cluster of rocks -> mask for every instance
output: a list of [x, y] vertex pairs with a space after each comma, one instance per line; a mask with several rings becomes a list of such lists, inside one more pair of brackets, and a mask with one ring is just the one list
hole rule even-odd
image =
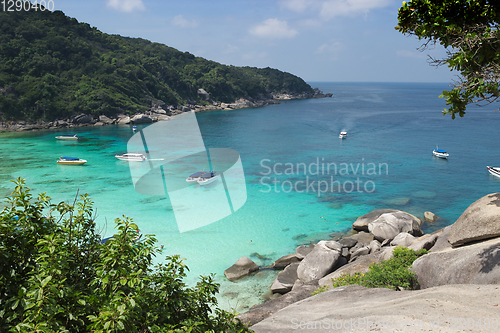
[[[425, 248], [431, 252], [415, 260], [411, 269], [416, 273], [420, 289], [456, 284], [500, 284], [500, 192], [485, 196], [471, 205], [454, 224], [425, 236], [421, 231], [422, 220], [408, 213], [399, 210], [385, 209], [373, 211], [358, 218], [353, 225], [354, 235], [348, 235], [336, 240], [321, 241], [316, 244], [297, 247], [296, 252], [278, 259], [270, 266], [265, 268], [283, 269], [270, 287], [275, 299], [254, 307], [249, 311], [238, 316], [243, 322], [256, 323], [285, 307], [298, 301], [311, 297], [310, 292], [322, 286], [332, 286], [332, 279], [347, 274], [368, 272], [370, 265], [391, 258], [395, 246], [404, 246], [417, 251]], [[245, 265], [253, 267], [247, 273], [254, 272], [260, 268], [247, 258]], [[435, 221], [438, 217], [427, 211], [424, 218], [429, 222]]]
[[100, 126], [116, 124], [146, 124], [169, 119], [170, 117], [180, 113], [191, 111], [200, 112], [214, 110], [232, 110], [246, 108], [259, 107], [274, 104], [279, 104], [282, 99], [297, 99], [314, 98], [331, 97], [333, 94], [324, 94], [316, 87], [313, 93], [294, 93], [261, 95], [258, 99], [249, 99], [241, 98], [232, 103], [224, 103], [213, 101], [208, 93], [203, 89], [198, 89], [198, 95], [208, 103], [204, 105], [194, 104], [181, 105], [175, 106], [171, 105], [167, 105], [163, 102], [158, 100], [150, 100], [151, 106], [143, 113], [138, 113], [132, 116], [121, 114], [112, 117], [104, 115], [97, 116], [86, 114], [77, 115], [64, 119], [60, 119], [50, 122], [41, 122], [31, 123], [23, 121], [13, 122], [0, 122], [0, 130], [7, 131], [22, 131], [46, 129], [65, 128], [92, 126]]

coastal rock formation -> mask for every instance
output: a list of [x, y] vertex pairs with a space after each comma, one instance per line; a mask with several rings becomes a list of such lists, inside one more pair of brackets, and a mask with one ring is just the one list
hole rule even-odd
[[123, 115], [118, 115], [118, 118], [116, 122], [118, 124], [130, 124], [131, 120], [129, 116]]
[[91, 123], [93, 119], [92, 118], [90, 115], [82, 114], [75, 116], [72, 121], [73, 123], [78, 124], [87, 124]]
[[331, 271], [340, 257], [342, 246], [338, 243], [334, 241], [320, 241], [314, 248], [300, 263], [297, 269], [297, 277], [303, 282], [309, 282], [323, 277]]
[[451, 249], [452, 247], [450, 243], [448, 241], [448, 237], [451, 229], [451, 225], [444, 228], [433, 233], [433, 234], [437, 236], [437, 238], [434, 245], [429, 249], [431, 252], [435, 252], [442, 251], [446, 249]]
[[452, 226], [449, 235], [448, 240], [452, 246], [458, 246], [475, 241], [496, 237], [500, 236], [500, 193], [494, 193], [485, 196], [470, 205]]
[[430, 223], [434, 223], [438, 218], [439, 220], [439, 216], [438, 216], [433, 213], [429, 211], [425, 211], [427, 212], [424, 212], [424, 217], [425, 221], [429, 222]]
[[227, 279], [231, 281], [235, 281], [241, 278], [250, 274], [255, 271], [259, 270], [259, 267], [250, 259], [246, 257], [241, 257], [234, 265], [224, 271], [224, 274]]
[[152, 123], [153, 121], [150, 117], [144, 114], [138, 114], [131, 118], [131, 122], [135, 124], [143, 124]]
[[[295, 254], [280, 258], [276, 262], [286, 261], [292, 258], [301, 259], [299, 252], [306, 252], [303, 260], [299, 263], [289, 264], [291, 273], [282, 272], [284, 278], [277, 278], [270, 289], [274, 292], [287, 293], [273, 300], [273, 309], [281, 308], [289, 304], [280, 300], [286, 300], [288, 295], [300, 290], [316, 281], [319, 286], [329, 286], [331, 291], [346, 290], [345, 297], [350, 298], [349, 302], [358, 298], [358, 290], [353, 286], [332, 288], [332, 278], [338, 278], [345, 274], [364, 273], [368, 271], [370, 265], [392, 258], [395, 245], [404, 246], [415, 251], [426, 249], [432, 252], [417, 259], [411, 269], [415, 272], [421, 288], [443, 288], [456, 294], [445, 295], [444, 300], [459, 293], [452, 284], [481, 284], [476, 289], [486, 288], [493, 284], [500, 284], [500, 237], [494, 238], [455, 248], [448, 241], [455, 225], [421, 236], [422, 232], [420, 228], [422, 220], [403, 211], [381, 210], [366, 214], [365, 218], [373, 219], [368, 223], [369, 233], [363, 232], [343, 237], [337, 241], [321, 241], [315, 245], [297, 247]], [[265, 303], [246, 313], [244, 318], [267, 317], [275, 310], [265, 311], [271, 308]], [[344, 302], [341, 307], [332, 305], [340, 304], [331, 298], [327, 304], [323, 304], [324, 308], [334, 311], [344, 308]], [[495, 207], [488, 207], [490, 211], [486, 216], [486, 223], [497, 205], [490, 195], [489, 205]], [[290, 328], [281, 330], [278, 326], [273, 325], [269, 332], [288, 332]], [[302, 309], [308, 316], [320, 310], [315, 306], [306, 310]], [[410, 293], [407, 299], [413, 299], [414, 295], [420, 295], [415, 291], [404, 291], [396, 293]], [[365, 294], [377, 293], [379, 289], [371, 289], [360, 293]], [[459, 286], [459, 290], [474, 290], [467, 286]], [[373, 310], [372, 306], [360, 305], [361, 307]], [[260, 324], [251, 327], [257, 332]], [[490, 228], [486, 228], [486, 234], [491, 235]], [[479, 233], [476, 229], [469, 225], [472, 231]], [[406, 299], [404, 303], [404, 309], [408, 309]], [[328, 293], [328, 290], [312, 298]], [[333, 316], [337, 316], [337, 312], [331, 312]], [[388, 290], [379, 293], [395, 292]], [[421, 305], [416, 305], [418, 311]], [[292, 305], [299, 304], [305, 300]]]
[[314, 249], [315, 245], [316, 244], [309, 244], [308, 246], [302, 245], [296, 248], [296, 254], [298, 259], [301, 260], [303, 259]]
[[353, 223], [352, 228], [355, 230], [368, 232], [368, 224], [373, 221], [377, 219], [383, 214], [392, 212], [396, 212], [398, 210], [390, 209], [378, 209], [361, 216]]
[[303, 259], [303, 257], [299, 259], [299, 257], [296, 252], [282, 257], [273, 262], [270, 266], [270, 268], [277, 269], [283, 269], [289, 265], [297, 262]]
[[100, 115], [99, 118], [99, 122], [103, 123], [104, 124], [112, 124], [114, 121], [105, 115]]
[[389, 240], [394, 239], [400, 232], [406, 232], [416, 236], [422, 235], [422, 232], [420, 228], [420, 220], [416, 219], [413, 215], [400, 211], [382, 214], [375, 220], [369, 223], [368, 226], [369, 231], [373, 234], [374, 238], [380, 241]]
[[289, 265], [281, 272], [278, 275], [272, 284], [270, 288], [273, 293], [279, 293], [283, 294], [291, 291], [294, 284], [297, 279], [297, 269], [300, 263], [294, 263]]
[[362, 244], [366, 244], [371, 242], [374, 238], [373, 234], [366, 232], [360, 232], [356, 234], [345, 238], [350, 239], [352, 239], [357, 241], [357, 243], [356, 245], [361, 243]]
[[407, 247], [412, 244], [415, 240], [416, 238], [412, 235], [406, 232], [402, 232], [397, 235], [396, 236], [390, 243], [391, 246], [395, 246], [400, 245], [406, 247]]
[[459, 248], [446, 250], [439, 252], [432, 252], [417, 259], [412, 266], [412, 270], [416, 273], [419, 284], [422, 289], [443, 285], [454, 284], [500, 284], [500, 238], [496, 238], [471, 245], [467, 245]]
[[413, 250], [415, 251], [419, 251], [423, 249], [428, 250], [429, 250], [435, 245], [438, 238], [438, 234], [427, 234], [415, 239], [414, 240], [408, 247], [408, 248]]
[[[463, 331], [453, 319], [463, 318], [470, 323], [485, 323], [484, 318], [498, 318], [498, 285], [453, 285], [441, 286], [423, 290], [409, 291], [398, 291], [382, 288], [367, 288], [355, 285], [350, 285], [333, 289], [302, 300], [286, 307], [251, 327], [255, 333], [287, 333], [296, 331], [313, 332], [440, 332], [448, 333]], [[481, 328], [474, 326], [466, 331], [479, 332], [492, 332], [491, 326]]]

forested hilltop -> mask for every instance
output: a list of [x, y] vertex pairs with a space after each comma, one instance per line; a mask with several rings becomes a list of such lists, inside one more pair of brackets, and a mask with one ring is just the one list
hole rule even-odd
[[[113, 116], [120, 113], [129, 115], [147, 110], [152, 106], [163, 104], [177, 106], [189, 104], [207, 105], [216, 102], [231, 103], [240, 98], [251, 99], [269, 98], [271, 93], [311, 97], [314, 93], [313, 89], [299, 77], [275, 69], [227, 66], [195, 56], [187, 52], [181, 52], [171, 47], [141, 39], [106, 34], [59, 11], [32, 11], [0, 12], [0, 111], [4, 120], [50, 121], [84, 113], [96, 116], [102, 115]], [[199, 94], [199, 88], [210, 94]]]

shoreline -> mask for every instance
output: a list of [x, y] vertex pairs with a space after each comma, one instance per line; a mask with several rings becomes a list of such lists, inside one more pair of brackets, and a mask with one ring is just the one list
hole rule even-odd
[[314, 88], [314, 93], [309, 93], [289, 94], [285, 93], [279, 94], [271, 94], [270, 98], [256, 100], [241, 98], [231, 103], [214, 102], [207, 100], [210, 104], [206, 105], [194, 104], [189, 104], [181, 106], [154, 104], [148, 108], [148, 110], [142, 113], [136, 113], [132, 115], [122, 114], [118, 114], [111, 118], [105, 115], [96, 116], [88, 114], [84, 114], [74, 115], [68, 118], [58, 119], [49, 122], [41, 121], [34, 122], [26, 121], [1, 121], [0, 126], [0, 132], [19, 132], [66, 128], [76, 128], [92, 126], [121, 125], [130, 125], [147, 124], [170, 119], [171, 117], [181, 113], [192, 111], [196, 113], [214, 111], [228, 111], [249, 108], [254, 108], [278, 104], [282, 101], [301, 99], [320, 98], [332, 97], [331, 93], [324, 93], [317, 88]]

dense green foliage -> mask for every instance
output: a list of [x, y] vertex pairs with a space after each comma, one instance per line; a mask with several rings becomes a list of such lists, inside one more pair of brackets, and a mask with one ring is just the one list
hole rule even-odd
[[447, 64], [452, 70], [456, 70], [460, 73], [459, 80], [450, 91], [444, 91], [443, 94], [449, 106], [444, 112], [452, 115], [453, 120], [457, 113], [463, 118], [467, 105], [471, 103], [484, 102], [490, 103], [496, 101], [500, 96], [500, 33], [497, 26], [500, 21], [500, 2], [489, 0], [446, 0], [442, 1], [420, 0], [412, 0], [404, 3], [399, 10], [397, 30], [405, 34], [414, 35], [427, 41], [424, 46], [430, 43], [439, 43], [447, 49], [447, 58], [433, 61], [434, 65], [442, 65]]
[[0, 12], [0, 109], [5, 119], [51, 120], [80, 113], [113, 115], [120, 112], [129, 114], [145, 110], [154, 101], [160, 100], [169, 105], [184, 105], [188, 103], [203, 103], [196, 91], [201, 88], [208, 92], [215, 102], [233, 102], [239, 98], [260, 98], [271, 93], [312, 93], [312, 88], [301, 79], [291, 74], [268, 68], [260, 69], [248, 67], [238, 67], [222, 65], [164, 45], [137, 38], [129, 38], [102, 33], [95, 28], [66, 16], [61, 11]]
[[154, 244], [156, 239], [151, 235], [139, 235], [137, 226], [128, 218], [116, 219], [117, 234], [103, 244], [95, 226], [91, 200], [85, 195], [71, 204], [66, 203], [52, 204], [45, 192], [34, 199], [22, 179], [17, 179], [14, 193], [8, 198], [9, 204], [0, 214], [0, 332], [230, 332], [249, 332], [240, 321], [232, 321], [233, 315], [218, 309], [215, 297], [219, 286], [213, 282], [213, 276], [202, 277], [195, 287], [187, 287], [183, 281], [187, 268], [178, 256], [166, 257], [165, 263], [152, 267], [152, 258], [161, 252]]
[[361, 285], [366, 287], [375, 288], [383, 287], [397, 290], [399, 287], [407, 289], [415, 289], [417, 282], [414, 273], [408, 269], [416, 259], [427, 252], [427, 250], [423, 250], [416, 252], [410, 249], [398, 245], [393, 251], [394, 257], [376, 264], [371, 264], [367, 273], [345, 274], [338, 278], [332, 279], [333, 287], [356, 284]]

